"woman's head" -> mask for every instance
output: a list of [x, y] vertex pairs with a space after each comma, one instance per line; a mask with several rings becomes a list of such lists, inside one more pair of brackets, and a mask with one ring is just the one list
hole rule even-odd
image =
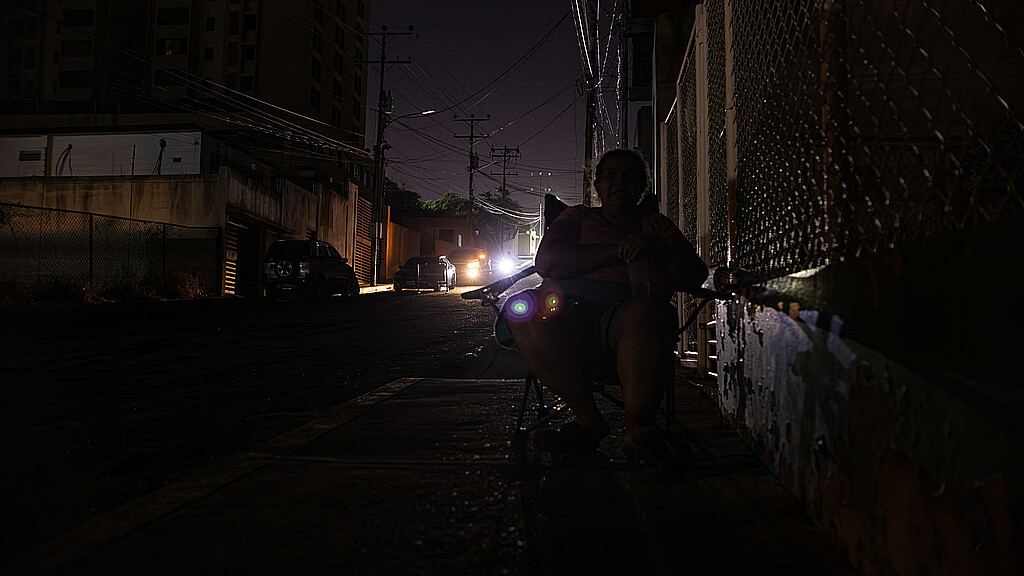
[[602, 206], [613, 207], [634, 207], [648, 187], [648, 172], [646, 163], [640, 155], [633, 151], [621, 149], [616, 149], [607, 152], [602, 156], [596, 167], [594, 174], [594, 186], [602, 202]]

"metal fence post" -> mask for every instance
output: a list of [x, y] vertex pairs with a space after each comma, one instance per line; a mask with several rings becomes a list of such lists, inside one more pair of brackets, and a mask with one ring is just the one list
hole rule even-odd
[[94, 218], [93, 214], [89, 214], [88, 221], [89, 225], [88, 242], [88, 259], [89, 281], [91, 285], [94, 281]]
[[166, 263], [167, 253], [167, 226], [165, 222], [162, 226], [162, 269], [161, 278], [166, 279]]
[[738, 238], [737, 221], [738, 204], [737, 199], [737, 179], [738, 165], [737, 134], [735, 96], [735, 76], [733, 42], [733, 14], [732, 0], [723, 0], [724, 8], [725, 88], [725, 106], [726, 164], [728, 240], [727, 257], [727, 265], [731, 268], [736, 265], [738, 255], [737, 236]]
[[[695, 10], [696, 39], [695, 43], [696, 69], [696, 112], [697, 186], [696, 193], [697, 215], [696, 222], [697, 233], [696, 246], [698, 254], [706, 264], [710, 263], [710, 230], [709, 197], [710, 156], [708, 100], [709, 96], [708, 83], [708, 65], [706, 12], [703, 5], [696, 5]], [[707, 308], [703, 307], [698, 320], [698, 372], [703, 375], [707, 373], [708, 361], [707, 323], [709, 319]]]

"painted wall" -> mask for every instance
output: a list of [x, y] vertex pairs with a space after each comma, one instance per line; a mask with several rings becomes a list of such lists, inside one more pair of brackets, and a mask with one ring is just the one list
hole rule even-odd
[[718, 399], [722, 412], [789, 490], [801, 498], [809, 515], [847, 552], [853, 564], [866, 574], [1019, 574], [1022, 567], [1021, 501], [1024, 472], [1024, 420], [1019, 299], [1023, 283], [1021, 246], [1014, 231], [1020, 227], [1006, 220], [977, 235], [938, 237], [915, 249], [868, 256], [768, 282], [731, 303], [720, 302], [717, 306], [719, 354]]
[[386, 277], [393, 279], [395, 273], [401, 265], [405, 263], [410, 257], [419, 255], [421, 232], [390, 222], [388, 226]]
[[62, 209], [191, 226], [224, 226], [227, 193], [226, 180], [214, 175], [196, 176], [159, 176], [128, 178], [95, 178], [83, 177], [52, 179], [30, 178], [12, 178], [0, 179], [0, 202]]

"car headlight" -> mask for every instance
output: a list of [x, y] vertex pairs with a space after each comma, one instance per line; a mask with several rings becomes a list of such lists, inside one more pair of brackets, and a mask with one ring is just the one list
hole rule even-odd
[[480, 264], [476, 261], [472, 261], [474, 262], [469, 262], [467, 265], [467, 269], [471, 270], [475, 270], [479, 268]]
[[508, 259], [502, 259], [497, 262], [497, 266], [500, 273], [505, 274], [511, 274], [515, 269], [515, 264], [512, 260]]

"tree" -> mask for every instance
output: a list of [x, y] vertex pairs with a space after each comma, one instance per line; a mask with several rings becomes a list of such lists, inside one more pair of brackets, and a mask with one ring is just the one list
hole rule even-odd
[[393, 211], [403, 213], [419, 211], [423, 208], [423, 203], [421, 200], [420, 194], [407, 188], [405, 184], [400, 184], [393, 181], [385, 176], [384, 189], [383, 193], [384, 197], [384, 202], [391, 207]]
[[434, 215], [468, 216], [469, 211], [469, 201], [449, 190], [441, 198], [423, 203], [423, 208], [428, 211], [438, 213]]

